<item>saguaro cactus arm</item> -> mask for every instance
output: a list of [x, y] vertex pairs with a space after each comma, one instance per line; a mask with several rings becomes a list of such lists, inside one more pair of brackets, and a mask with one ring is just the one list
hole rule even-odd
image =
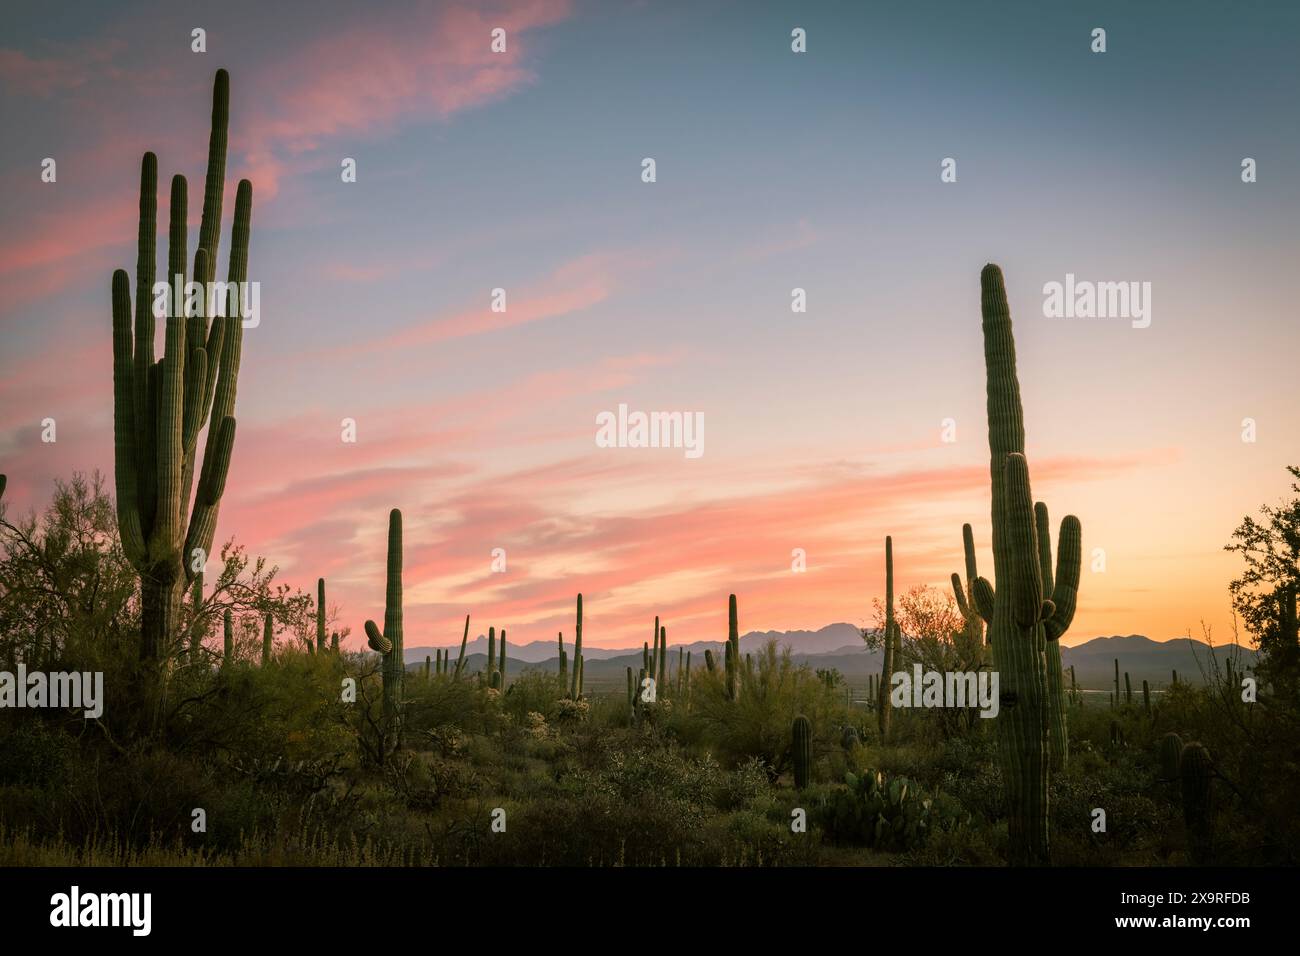
[[[224, 490], [235, 433], [234, 405], [242, 325], [240, 314], [215, 318], [209, 330], [207, 315], [167, 317], [163, 359], [155, 362], [153, 301], [157, 216], [157, 159], [146, 152], [141, 167], [135, 306], [132, 310], [130, 282], [124, 269], [113, 272], [112, 286], [115, 469], [118, 525], [125, 555], [142, 578], [142, 658], [152, 658], [166, 652], [176, 624], [175, 588], [189, 583], [203, 565], [192, 558], [198, 549], [206, 559], [215, 533], [218, 506]], [[218, 252], [228, 121], [229, 79], [222, 69], [215, 77], [203, 215], [192, 279], [205, 284], [213, 278]], [[172, 178], [167, 281], [185, 280], [187, 252], [187, 183], [181, 175]], [[235, 207], [229, 277], [231, 282], [246, 283], [251, 212], [251, 183], [239, 183]], [[191, 504], [191, 487], [197, 464], [197, 436], [206, 420], [209, 424], [199, 483]]]
[[978, 574], [972, 526], [966, 522], [963, 526], [963, 546], [966, 582], [964, 587], [961, 578], [956, 572], [951, 577], [953, 590], [961, 615], [966, 619], [977, 613], [986, 624], [991, 623], [993, 607], [993, 600], [990, 592], [986, 603], [982, 603], [976, 592], [978, 583], [981, 579]]

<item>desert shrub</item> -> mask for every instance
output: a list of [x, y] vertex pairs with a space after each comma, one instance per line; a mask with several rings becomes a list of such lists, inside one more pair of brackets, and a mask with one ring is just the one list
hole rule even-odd
[[55, 784], [66, 778], [77, 756], [77, 747], [74, 739], [57, 727], [50, 727], [39, 713], [28, 711], [14, 720], [6, 721], [7, 726], [0, 738], [0, 785], [13, 785], [39, 788]]
[[839, 736], [846, 719], [843, 697], [815, 675], [807, 665], [795, 665], [787, 648], [779, 652], [773, 639], [755, 657], [752, 673], [742, 665], [737, 700], [728, 700], [722, 672], [701, 672], [697, 681], [693, 679], [690, 715], [685, 721], [697, 723], [698, 731], [687, 736], [711, 747], [728, 766], [738, 766], [750, 757], [760, 757], [772, 780], [781, 774], [790, 763], [791, 723], [796, 715], [803, 714], [812, 722], [814, 757], [819, 757], [840, 746]]
[[555, 720], [558, 715], [557, 703], [565, 694], [559, 674], [529, 668], [510, 684], [501, 700], [502, 709], [522, 725], [530, 712], [538, 713], [548, 720]]

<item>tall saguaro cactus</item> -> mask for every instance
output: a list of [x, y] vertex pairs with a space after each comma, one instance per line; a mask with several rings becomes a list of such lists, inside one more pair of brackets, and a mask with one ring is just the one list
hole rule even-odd
[[[234, 408], [242, 342], [242, 322], [237, 310], [226, 309], [226, 317], [174, 316], [166, 318], [164, 356], [155, 361], [153, 295], [156, 266], [157, 159], [151, 151], [143, 157], [140, 186], [138, 249], [134, 310], [129, 277], [123, 269], [113, 272], [112, 284], [115, 476], [118, 526], [124, 552], [141, 579], [141, 660], [160, 659], [171, 653], [183, 590], [205, 563], [212, 544], [235, 436]], [[202, 217], [191, 281], [202, 283], [205, 301], [217, 264], [225, 173], [229, 93], [228, 73], [219, 69], [215, 79]], [[185, 281], [187, 261], [187, 184], [183, 175], [172, 178], [167, 282]], [[227, 281], [246, 282], [253, 187], [242, 179], [237, 188]], [[198, 462], [198, 435], [206, 423], [208, 428], [201, 468]]]
[[324, 578], [318, 578], [318, 591], [316, 613], [316, 653], [323, 653], [326, 648], [326, 616], [325, 583]]
[[797, 715], [792, 722], [792, 750], [794, 777], [796, 789], [803, 790], [808, 786], [812, 759], [812, 751], [811, 744], [812, 738], [811, 723], [805, 715]]
[[885, 543], [886, 575], [886, 615], [881, 684], [881, 690], [877, 701], [879, 730], [882, 742], [887, 739], [890, 730], [892, 706], [890, 692], [895, 665], [896, 623], [894, 616], [894, 577], [893, 570], [892, 537], [887, 535]]
[[404, 671], [402, 584], [402, 517], [399, 509], [390, 511], [388, 536], [384, 630], [380, 632], [373, 620], [367, 620], [364, 625], [370, 647], [382, 655], [383, 703], [386, 743], [393, 744], [399, 739]]
[[[1046, 591], [1034, 504], [1025, 454], [1023, 413], [1017, 376], [1014, 337], [1003, 277], [999, 267], [989, 264], [981, 273], [981, 310], [986, 370], [995, 588], [981, 577], [977, 586], [992, 599], [993, 612], [988, 634], [1000, 683], [1000, 711], [997, 721], [998, 741], [1008, 807], [1011, 863], [1042, 864], [1050, 861], [1048, 830], [1048, 787], [1051, 764], [1049, 730], [1051, 686], [1047, 666], [1048, 625], [1056, 610], [1055, 598], [1073, 608], [1074, 595]], [[1067, 570], [1058, 570], [1061, 586], [1078, 586]], [[1068, 540], [1062, 540], [1063, 554], [1072, 548]]]
[[464, 664], [470, 620], [470, 615], [467, 614], [465, 622], [462, 640], [458, 656], [453, 675], [454, 679], [459, 679]]
[[272, 660], [273, 644], [273, 618], [271, 614], [267, 613], [264, 617], [264, 626], [261, 663], [263, 667], [269, 666]]
[[729, 597], [727, 654], [726, 661], [726, 686], [728, 699], [735, 701], [738, 696], [739, 672], [741, 665], [739, 643], [738, 612], [736, 595], [732, 593]]
[[580, 699], [582, 694], [583, 669], [582, 664], [582, 627], [583, 607], [582, 596], [579, 592], [577, 596], [576, 609], [576, 619], [571, 691], [570, 696], [575, 700]]
[[227, 668], [232, 665], [234, 657], [234, 639], [232, 613], [230, 609], [225, 609], [223, 616], [223, 650], [222, 667]]

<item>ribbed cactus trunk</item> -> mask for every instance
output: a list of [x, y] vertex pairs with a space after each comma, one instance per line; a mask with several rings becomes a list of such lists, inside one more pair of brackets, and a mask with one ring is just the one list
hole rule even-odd
[[1143, 679], [1142, 686], [1144, 709], [1145, 712], [1149, 717], [1151, 713], [1151, 705], [1149, 684], [1147, 680]]
[[1048, 686], [1049, 735], [1049, 753], [1051, 772], [1060, 772], [1067, 764], [1069, 743], [1066, 701], [1059, 638], [1069, 629], [1075, 610], [1081, 560], [1081, 524], [1075, 516], [1068, 516], [1061, 522], [1056, 570], [1053, 574], [1051, 535], [1048, 509], [1042, 501], [1034, 505], [1035, 523], [1043, 593], [1051, 596], [1055, 611], [1043, 622]]
[[1125, 705], [1132, 705], [1132, 689], [1129, 671], [1124, 673], [1125, 697]]
[[690, 682], [692, 665], [691, 664], [691, 653], [687, 651], [686, 656], [683, 690], [683, 695], [689, 705], [690, 698]]
[[262, 652], [261, 663], [263, 667], [269, 666], [272, 660], [273, 644], [273, 616], [267, 613], [264, 617], [264, 622]]
[[887, 535], [885, 543], [886, 579], [886, 614], [882, 670], [880, 682], [881, 692], [877, 699], [878, 726], [882, 742], [888, 739], [891, 724], [892, 706], [890, 692], [895, 663], [894, 577], [893, 572], [892, 537]]
[[987, 407], [990, 460], [992, 534], [995, 586], [989, 637], [1000, 682], [1000, 710], [997, 721], [999, 755], [1003, 773], [1009, 822], [1010, 861], [1014, 864], [1046, 864], [1049, 860], [1048, 816], [1049, 750], [1049, 690], [1043, 620], [1050, 617], [1052, 605], [1044, 600], [1032, 494], [1024, 451], [1024, 428], [1011, 319], [1001, 270], [989, 264], [981, 274], [982, 322], [987, 381]]
[[1118, 707], [1121, 699], [1120, 694], [1120, 667], [1118, 658], [1114, 658], [1114, 687], [1113, 706]]
[[371, 619], [364, 623], [370, 647], [382, 655], [384, 742], [384, 751], [399, 744], [401, 735], [401, 719], [404, 673], [402, 560], [403, 556], [402, 515], [398, 508], [390, 511], [388, 537], [384, 628], [382, 634]]
[[228, 608], [223, 614], [223, 649], [222, 668], [228, 668], [233, 664], [234, 656], [234, 639], [232, 613]]
[[802, 790], [808, 786], [812, 761], [812, 735], [811, 724], [806, 716], [799, 715], [794, 718], [792, 725], [792, 754], [795, 785], [797, 789]]
[[340, 638], [339, 633], [336, 631], [331, 634], [331, 640], [330, 649], [332, 653], [337, 654], [339, 653], [339, 640]]
[[704, 653], [706, 670], [709, 674], [715, 672], [716, 664], [714, 655], [711, 649], [706, 648]]
[[741, 665], [740, 658], [737, 600], [735, 594], [730, 594], [729, 599], [728, 621], [727, 690], [728, 699], [735, 701], [738, 697], [739, 671]]
[[1193, 742], [1185, 745], [1180, 753], [1179, 768], [1185, 825], [1190, 853], [1193, 862], [1198, 865], [1208, 864], [1213, 859], [1213, 815], [1212, 792], [1213, 766], [1208, 752], [1201, 744]]
[[667, 653], [666, 626], [661, 625], [659, 631], [659, 637], [660, 653], [658, 667], [658, 675], [657, 686], [662, 688], [667, 689]]
[[457, 661], [455, 667], [454, 678], [459, 679], [463, 669], [467, 644], [468, 633], [470, 624], [470, 615], [467, 614], [465, 622], [462, 640]]
[[658, 683], [659, 637], [660, 624], [658, 616], [655, 616], [653, 627], [647, 666], [649, 676]]
[[318, 578], [318, 585], [317, 603], [316, 612], [316, 653], [323, 653], [326, 648], [326, 613], [325, 582], [324, 578]]
[[582, 692], [582, 625], [583, 609], [582, 596], [579, 592], [576, 603], [576, 617], [572, 681], [570, 691], [571, 698], [575, 700], [580, 699]]
[[635, 704], [636, 692], [634, 676], [631, 666], [627, 666], [626, 670], [627, 692], [627, 700], [631, 719], [635, 720]]
[[490, 681], [491, 674], [495, 670], [496, 660], [495, 650], [496, 646], [495, 627], [489, 627], [488, 638], [488, 647], [484, 670], [485, 678]]
[[506, 638], [506, 631], [503, 629], [500, 636], [499, 653], [499, 665], [498, 669], [501, 675], [502, 686], [504, 687], [506, 680], [506, 667], [507, 661]]
[[[241, 317], [167, 317], [163, 358], [155, 361], [153, 295], [156, 266], [157, 160], [152, 152], [145, 154], [141, 170], [135, 303], [126, 271], [116, 270], [112, 282], [115, 477], [118, 525], [123, 551], [141, 579], [141, 660], [163, 659], [173, 653], [183, 589], [204, 566], [212, 544], [235, 436], [234, 406], [242, 340]], [[207, 285], [214, 279], [217, 264], [225, 172], [229, 92], [228, 74], [220, 69], [215, 78], [202, 218], [191, 280]], [[172, 178], [167, 282], [187, 279], [187, 183], [181, 175]], [[246, 282], [252, 185], [244, 179], [237, 189], [228, 277], [230, 282]], [[200, 469], [196, 439], [205, 424], [209, 426]]]
[[1161, 779], [1170, 782], [1179, 781], [1180, 761], [1183, 741], [1177, 733], [1167, 732], [1161, 740], [1159, 747], [1159, 762], [1161, 770]]

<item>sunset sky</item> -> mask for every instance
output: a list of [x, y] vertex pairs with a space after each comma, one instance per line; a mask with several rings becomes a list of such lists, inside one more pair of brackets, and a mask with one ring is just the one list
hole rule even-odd
[[[884, 593], [883, 538], [893, 534], [898, 586], [941, 585], [961, 566], [961, 522], [973, 522], [983, 573], [993, 573], [978, 272], [990, 260], [1004, 267], [1015, 326], [1033, 489], [1058, 521], [1069, 512], [1082, 520], [1085, 564], [1070, 644], [1109, 634], [1228, 636], [1228, 585], [1240, 561], [1221, 549], [1242, 517], [1288, 491], [1286, 465], [1300, 462], [1295, 356], [1300, 275], [1300, 7], [1293, 3], [671, 3], [468, 0], [457, 3], [56, 3], [9, 10], [0, 51], [0, 323], [0, 460], [12, 508], [44, 506], [57, 478], [112, 465], [110, 273], [134, 267], [140, 154], [158, 153], [162, 224], [171, 173], [187, 175], [195, 247], [214, 70], [231, 71], [231, 124], [221, 275], [237, 179], [254, 182], [250, 278], [261, 282], [261, 327], [245, 331], [234, 457], [217, 530], [280, 566], [285, 581], [308, 590], [324, 575], [357, 648], [366, 617], [381, 618], [387, 510], [405, 514], [406, 645], [457, 641], [464, 614], [508, 630], [514, 643], [572, 635], [573, 595], [585, 594], [584, 640], [595, 646], [641, 645], [655, 613], [665, 618], [671, 643], [725, 637], [727, 593], [738, 593], [742, 631], [872, 623], [871, 599]], [[1043, 317], [1043, 286], [1070, 273], [1082, 280], [1151, 282], [1152, 323]], [[618, 408], [703, 413], [705, 450], [597, 448], [596, 415]], [[507, 53], [490, 52], [490, 30], [507, 29]], [[1092, 28], [1107, 29], [1107, 53], [1090, 52]], [[807, 289], [808, 312], [791, 313], [792, 288]], [[190, 52], [192, 28], [207, 30], [207, 53]], [[57, 183], [40, 181], [42, 158], [57, 159]], [[1242, 158], [1257, 160], [1258, 183], [1241, 182]], [[807, 53], [790, 51], [792, 28], [807, 30]], [[342, 158], [357, 160], [357, 183], [341, 182]], [[507, 290], [506, 313], [489, 311], [493, 288]], [[642, 158], [656, 159], [657, 183], [641, 182]], [[956, 159], [957, 182], [939, 181], [943, 158]], [[357, 443], [341, 442], [342, 419], [357, 420]], [[507, 572], [491, 573], [492, 549], [506, 549]], [[45, 417], [57, 420], [57, 442], [40, 441]], [[794, 548], [807, 552], [807, 573], [791, 572]], [[1105, 549], [1106, 571], [1089, 570], [1093, 548]], [[1242, 442], [1244, 418], [1257, 421], [1258, 441]], [[958, 440], [940, 441], [948, 417]]]

